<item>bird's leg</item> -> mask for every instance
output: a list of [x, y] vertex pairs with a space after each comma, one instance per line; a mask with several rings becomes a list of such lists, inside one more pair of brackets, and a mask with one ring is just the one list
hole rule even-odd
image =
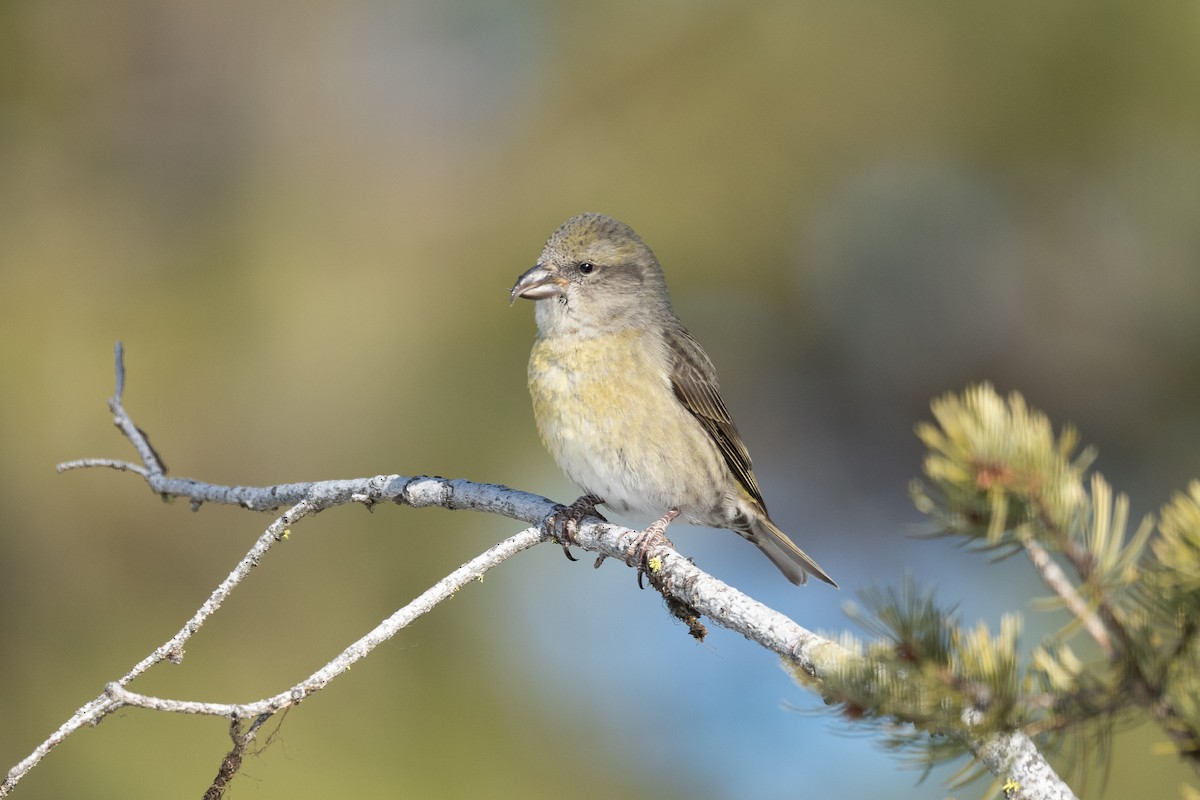
[[545, 524], [548, 530], [560, 544], [567, 558], [572, 561], [578, 560], [570, 553], [570, 545], [575, 544], [575, 536], [578, 532], [580, 520], [587, 516], [593, 516], [605, 522], [608, 520], [596, 510], [596, 506], [605, 502], [600, 498], [590, 493], [579, 498], [567, 506], [561, 506], [546, 519]]
[[649, 549], [660, 540], [664, 543], [674, 546], [665, 535], [665, 530], [674, 519], [680, 515], [679, 509], [673, 508], [656, 521], [652, 523], [640, 533], [629, 550], [626, 565], [631, 567], [636, 563], [638, 567], [638, 585], [642, 588], [642, 578], [649, 570]]

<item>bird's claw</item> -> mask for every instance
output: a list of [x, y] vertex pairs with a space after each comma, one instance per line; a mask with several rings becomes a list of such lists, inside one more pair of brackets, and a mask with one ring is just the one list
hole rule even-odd
[[579, 528], [579, 523], [584, 517], [593, 516], [607, 523], [607, 519], [596, 510], [596, 506], [604, 502], [602, 498], [589, 494], [579, 498], [567, 506], [559, 506], [546, 520], [545, 524], [548, 531], [562, 547], [565, 556], [572, 561], [577, 561], [570, 551], [570, 546], [576, 543], [575, 538]]
[[669, 539], [665, 536], [665, 530], [674, 519], [680, 515], [680, 510], [671, 508], [664, 516], [652, 523], [638, 535], [627, 552], [627, 557], [625, 562], [627, 566], [637, 566], [637, 579], [639, 588], [643, 588], [643, 576], [658, 571], [651, 567], [649, 551], [654, 546], [658, 544], [673, 546]]

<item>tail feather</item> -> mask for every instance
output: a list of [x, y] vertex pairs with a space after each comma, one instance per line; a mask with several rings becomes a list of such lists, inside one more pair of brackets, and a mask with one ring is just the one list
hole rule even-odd
[[757, 546], [793, 584], [800, 585], [806, 583], [808, 573], [837, 589], [838, 584], [767, 517], [756, 515], [750, 518], [749, 530], [741, 534]]

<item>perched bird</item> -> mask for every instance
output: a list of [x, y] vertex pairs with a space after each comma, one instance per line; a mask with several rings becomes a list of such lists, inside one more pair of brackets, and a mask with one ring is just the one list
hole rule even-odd
[[584, 213], [567, 220], [549, 238], [535, 266], [522, 274], [511, 290], [510, 303], [519, 297], [535, 300], [537, 335], [529, 362], [528, 377], [535, 419], [543, 442], [564, 472], [588, 493], [571, 507], [589, 512], [600, 502], [616, 511], [663, 515], [652, 527], [661, 533], [678, 514], [696, 524], [733, 530], [756, 545], [795, 585], [804, 583], [808, 573], [836, 587], [836, 583], [770, 520], [751, 465], [751, 460], [720, 395], [714, 366], [674, 313], [661, 266], [653, 252], [628, 225], [601, 214]]

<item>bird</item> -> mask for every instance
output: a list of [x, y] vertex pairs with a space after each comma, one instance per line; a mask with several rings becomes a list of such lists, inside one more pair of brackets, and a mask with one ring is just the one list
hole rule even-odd
[[528, 365], [528, 382], [538, 435], [559, 466], [586, 494], [564, 510], [579, 517], [601, 504], [619, 513], [663, 515], [646, 530], [661, 533], [679, 515], [695, 525], [732, 530], [756, 545], [793, 584], [804, 584], [809, 574], [835, 587], [837, 583], [771, 520], [746, 447], [721, 396], [715, 366], [674, 312], [662, 267], [654, 253], [629, 225], [600, 213], [584, 213], [569, 218], [550, 235], [535, 265], [520, 275], [510, 292], [510, 306], [519, 298], [534, 301], [537, 332]]

